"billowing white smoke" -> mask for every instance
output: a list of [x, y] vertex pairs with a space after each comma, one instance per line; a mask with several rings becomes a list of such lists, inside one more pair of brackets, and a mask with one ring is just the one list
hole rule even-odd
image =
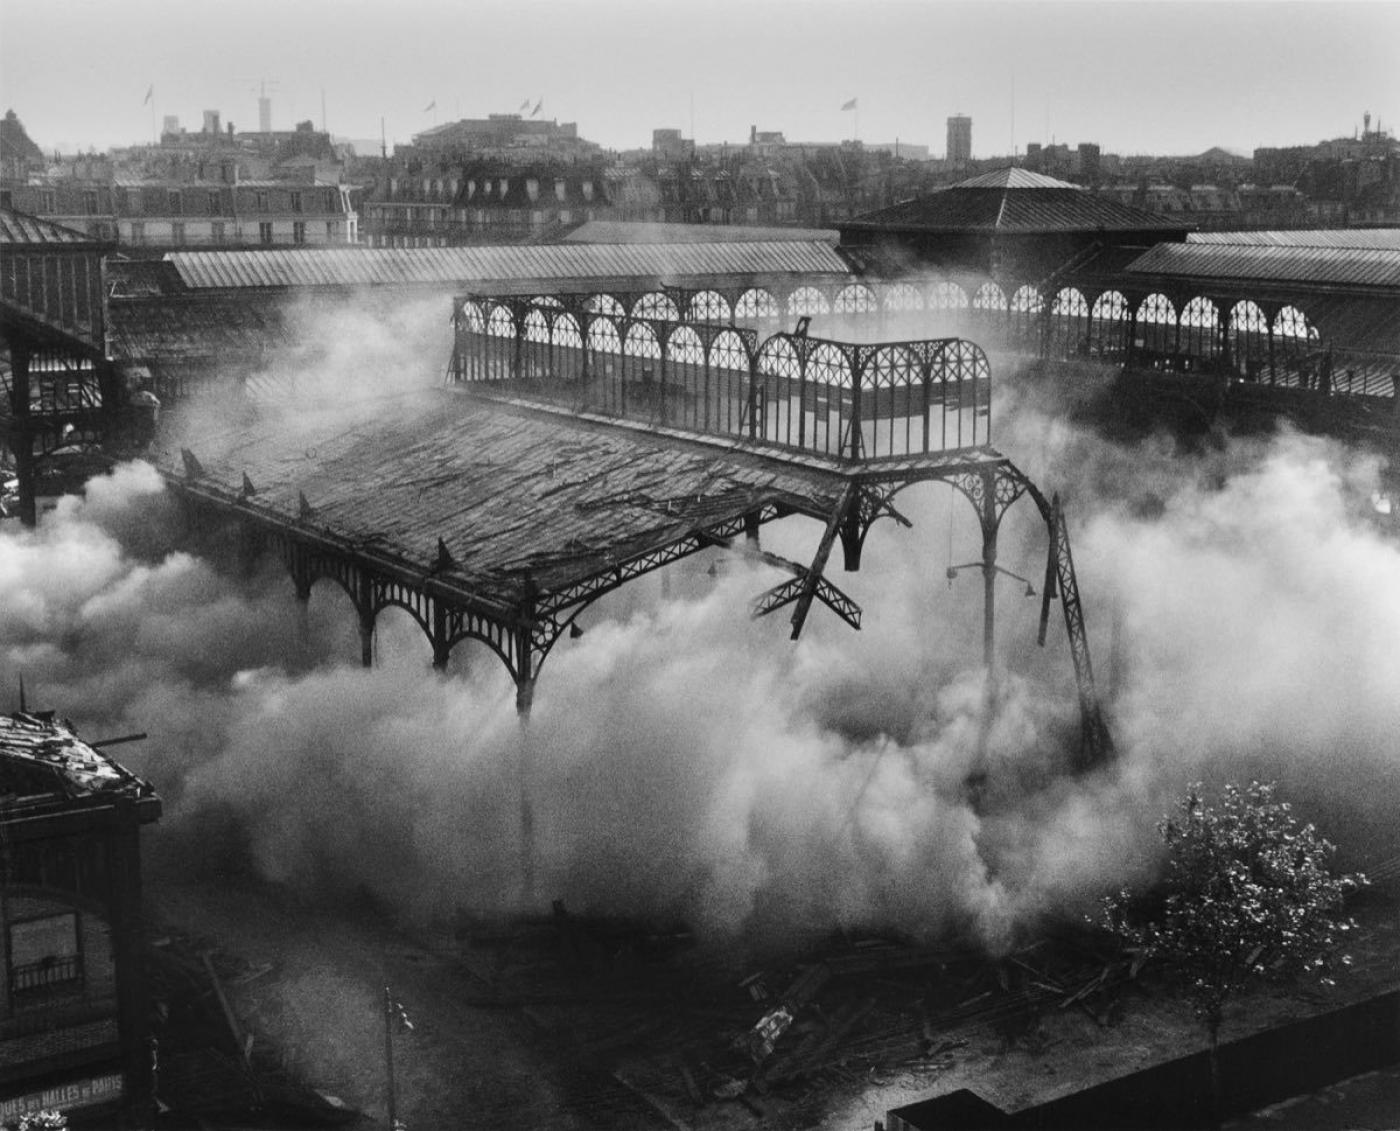
[[[893, 925], [926, 936], [956, 927], [1003, 947], [1042, 914], [1080, 907], [1101, 888], [1139, 876], [1154, 862], [1154, 822], [1187, 780], [1263, 776], [1335, 823], [1326, 830], [1345, 845], [1349, 827], [1374, 833], [1400, 802], [1400, 660], [1400, 552], [1362, 513], [1378, 469], [1325, 442], [1286, 438], [1189, 460], [1157, 445], [1126, 452], [1027, 411], [1003, 428], [1003, 447], [1040, 482], [1065, 485], [1101, 686], [1117, 678], [1111, 712], [1120, 760], [1085, 778], [1063, 773], [1078, 731], [1067, 653], [1058, 624], [1046, 653], [1030, 655], [1037, 604], [999, 588], [1001, 675], [990, 728], [980, 661], [980, 575], [945, 583], [949, 533], [944, 490], [918, 487], [899, 500], [916, 529], [876, 526], [860, 575], [833, 574], [867, 609], [866, 630], [855, 635], [818, 607], [800, 644], [788, 642], [785, 622], [748, 620], [747, 600], [775, 579], [763, 568], [730, 561], [711, 584], [698, 569], [679, 575], [672, 598], [642, 602], [624, 592], [586, 615], [586, 636], [561, 643], [544, 667], [528, 737], [521, 739], [509, 679], [490, 653], [465, 653], [449, 675], [430, 672], [428, 643], [402, 620], [383, 623], [376, 670], [360, 670], [349, 602], [318, 585], [303, 636], [290, 582], [273, 574], [237, 580], [168, 547], [166, 504], [151, 470], [132, 464], [61, 505], [32, 535], [9, 524], [0, 536], [0, 685], [13, 689], [22, 670], [33, 699], [73, 717], [89, 738], [147, 729], [149, 742], [112, 751], [155, 782], [169, 803], [156, 840], [192, 867], [226, 868], [242, 854], [264, 875], [319, 891], [364, 888], [408, 911], [505, 907], [515, 897], [519, 872], [520, 752], [525, 741], [537, 836], [537, 894], [584, 908], [681, 917], [704, 930], [774, 937], [850, 923]], [[1001, 562], [1038, 580], [1044, 542], [1020, 507], [1005, 527]], [[770, 545], [795, 557], [810, 554], [815, 531], [769, 528]], [[977, 557], [975, 526], [959, 502], [954, 563]], [[1109, 664], [1110, 625], [1118, 621], [1117, 663]]]

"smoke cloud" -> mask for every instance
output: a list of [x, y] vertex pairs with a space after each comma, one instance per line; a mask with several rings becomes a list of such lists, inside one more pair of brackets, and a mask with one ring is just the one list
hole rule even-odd
[[[1357, 857], [1396, 850], [1386, 816], [1400, 806], [1400, 549], [1369, 507], [1381, 466], [1336, 444], [1286, 434], [1184, 454], [1163, 438], [1123, 448], [1049, 415], [1034, 389], [999, 384], [998, 445], [1038, 482], [1065, 493], [1095, 659], [1120, 757], [1084, 777], [1068, 774], [1079, 725], [1067, 647], [1057, 624], [1045, 651], [1033, 645], [1038, 606], [1009, 581], [998, 589], [998, 677], [990, 690], [981, 667], [981, 578], [975, 571], [948, 583], [944, 569], [979, 556], [973, 511], [945, 487], [919, 486], [898, 499], [915, 528], [874, 527], [860, 574], [832, 574], [866, 609], [865, 630], [855, 634], [817, 607], [796, 646], [779, 619], [749, 621], [747, 600], [777, 579], [768, 568], [722, 554], [673, 567], [671, 580], [646, 579], [589, 609], [582, 639], [562, 641], [543, 668], [528, 732], [521, 733], [505, 669], [485, 649], [461, 648], [447, 674], [430, 670], [430, 646], [406, 616], [390, 612], [377, 629], [377, 668], [362, 671], [349, 600], [321, 584], [304, 611], [275, 567], [244, 577], [176, 549], [178, 522], [153, 470], [124, 465], [45, 515], [37, 531], [0, 527], [0, 686], [16, 688], [23, 672], [31, 704], [69, 715], [89, 739], [144, 729], [150, 740], [112, 752], [155, 783], [168, 803], [153, 849], [192, 874], [247, 869], [306, 892], [367, 892], [407, 914], [509, 908], [518, 895], [522, 778], [534, 805], [537, 893], [577, 908], [684, 920], [708, 935], [779, 940], [850, 924], [895, 928], [929, 939], [955, 930], [1003, 949], [1046, 916], [1082, 910], [1102, 889], [1143, 877], [1156, 865], [1155, 821], [1189, 781], [1267, 777]], [[447, 337], [437, 303], [309, 321], [312, 350], [248, 381], [264, 405], [377, 393], [439, 376]], [[1040, 584], [1045, 532], [1028, 501], [1004, 522], [1000, 562]], [[793, 521], [764, 529], [766, 546], [802, 560], [821, 535], [815, 524]], [[435, 350], [404, 358], [405, 327]]]

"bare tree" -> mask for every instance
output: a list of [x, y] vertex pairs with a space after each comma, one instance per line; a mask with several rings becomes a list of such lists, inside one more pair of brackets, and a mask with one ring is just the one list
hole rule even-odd
[[1350, 956], [1337, 954], [1344, 935], [1355, 923], [1341, 914], [1346, 895], [1367, 882], [1362, 874], [1334, 875], [1329, 867], [1335, 848], [1310, 824], [1299, 825], [1288, 804], [1274, 800], [1275, 785], [1252, 782], [1247, 788], [1225, 785], [1218, 807], [1207, 805], [1199, 783], [1192, 785], [1174, 813], [1157, 826], [1167, 849], [1167, 874], [1159, 889], [1142, 897], [1125, 892], [1104, 899], [1100, 922], [1136, 950], [1141, 959], [1162, 962], [1182, 983], [1209, 1036], [1212, 1125], [1220, 1119], [1219, 1033], [1226, 1003], [1252, 981], [1315, 977], [1329, 986], [1334, 963], [1350, 964]]

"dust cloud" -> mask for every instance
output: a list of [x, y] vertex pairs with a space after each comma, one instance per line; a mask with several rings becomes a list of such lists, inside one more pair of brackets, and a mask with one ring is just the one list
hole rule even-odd
[[[1123, 447], [1068, 424], [1030, 390], [1002, 385], [998, 445], [1038, 482], [1066, 495], [1093, 651], [1119, 758], [1081, 777], [1068, 773], [1079, 731], [1074, 687], [1059, 613], [1044, 651], [1033, 644], [1039, 606], [1010, 581], [998, 588], [998, 677], [990, 689], [981, 665], [981, 578], [974, 570], [949, 582], [944, 569], [979, 556], [973, 511], [945, 487], [918, 486], [898, 499], [914, 529], [873, 528], [861, 573], [830, 576], [866, 607], [865, 630], [854, 634], [818, 606], [795, 646], [782, 616], [751, 622], [747, 601], [778, 578], [766, 567], [720, 554], [674, 567], [669, 583], [647, 578], [586, 612], [582, 639], [561, 641], [543, 668], [528, 734], [522, 739], [508, 675], [486, 650], [462, 647], [447, 674], [431, 671], [429, 644], [405, 616], [381, 619], [374, 670], [361, 670], [350, 602], [324, 582], [303, 609], [279, 569], [233, 574], [178, 549], [179, 522], [153, 470], [138, 461], [90, 483], [85, 498], [63, 499], [34, 532], [0, 527], [0, 686], [73, 719], [88, 739], [145, 730], [150, 739], [112, 752], [154, 782], [168, 803], [152, 849], [195, 877], [251, 872], [320, 895], [367, 893], [407, 915], [505, 910], [517, 899], [522, 741], [537, 829], [537, 894], [577, 909], [681, 919], [707, 935], [778, 940], [860, 924], [931, 938], [957, 931], [1001, 950], [1049, 916], [1082, 910], [1102, 889], [1145, 876], [1156, 865], [1154, 822], [1188, 781], [1270, 777], [1355, 858], [1394, 850], [1385, 816], [1400, 806], [1400, 546], [1370, 508], [1380, 464], [1332, 443], [1285, 434], [1184, 454], [1165, 438]], [[297, 361], [248, 377], [265, 406], [375, 395], [438, 378], [446, 356], [404, 357], [404, 339], [447, 343], [440, 301], [402, 311], [350, 312], [320, 326]], [[1004, 523], [1000, 563], [1040, 585], [1045, 533], [1026, 501]], [[821, 533], [799, 520], [764, 529], [765, 546], [801, 560]]]

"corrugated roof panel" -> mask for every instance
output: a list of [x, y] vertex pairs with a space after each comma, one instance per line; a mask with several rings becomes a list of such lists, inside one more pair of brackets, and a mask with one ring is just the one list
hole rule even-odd
[[1134, 274], [1164, 275], [1273, 282], [1400, 288], [1400, 249], [1226, 245], [1193, 243], [1164, 243], [1154, 247], [1128, 265], [1127, 271]]
[[207, 417], [186, 419], [180, 407], [164, 415], [153, 455], [157, 464], [184, 483], [181, 447], [192, 449], [205, 470], [192, 486], [236, 499], [244, 474], [257, 486], [257, 508], [287, 521], [297, 521], [302, 494], [315, 510], [308, 527], [428, 568], [442, 539], [457, 562], [440, 579], [509, 606], [518, 602], [527, 569], [543, 593], [557, 592], [722, 518], [751, 512], [772, 501], [821, 514], [834, 506], [847, 480], [837, 461], [821, 467], [744, 450], [735, 445], [689, 443], [635, 428], [601, 428], [576, 417], [504, 404], [456, 390], [430, 389], [392, 398], [355, 401], [298, 417], [295, 428], [279, 428], [262, 419], [234, 425]]
[[849, 275], [849, 268], [830, 245], [815, 241], [766, 241], [738, 243], [635, 244], [619, 245], [573, 244], [411, 249], [312, 249], [212, 252], [178, 252], [167, 255], [186, 286], [198, 289], [266, 288], [279, 287], [521, 283], [620, 278], [661, 279], [681, 276], [740, 275]]
[[1187, 235], [1188, 242], [1219, 245], [1304, 247], [1381, 248], [1400, 248], [1400, 228], [1380, 228], [1376, 229], [1327, 229], [1214, 232], [1194, 232]]
[[563, 237], [561, 242], [594, 244], [780, 242], [820, 242], [836, 245], [840, 235], [835, 229], [789, 228], [761, 226], [593, 220], [586, 222]]
[[56, 224], [38, 217], [4, 208], [0, 213], [0, 245], [11, 246], [22, 246], [64, 244], [98, 244], [112, 242], [97, 240], [83, 232]]

